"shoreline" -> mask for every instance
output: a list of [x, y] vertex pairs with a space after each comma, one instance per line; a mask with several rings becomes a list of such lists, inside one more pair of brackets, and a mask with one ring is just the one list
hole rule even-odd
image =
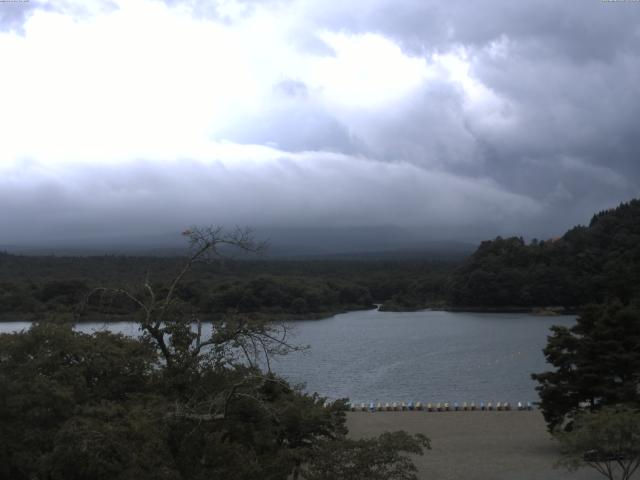
[[[368, 309], [359, 308], [334, 310], [323, 312], [312, 312], [299, 314], [257, 312], [251, 312], [246, 315], [263, 316], [277, 322], [288, 322], [322, 320], [341, 314], [370, 310], [375, 310], [385, 313], [412, 313], [426, 311], [460, 313], [525, 314], [529, 314], [542, 317], [555, 316], [578, 315], [577, 309], [566, 309], [558, 307], [534, 307], [530, 308], [514, 307], [457, 307], [441, 305], [414, 309], [398, 310], [384, 308], [384, 304], [380, 303]], [[23, 322], [34, 322], [39, 320], [50, 321], [57, 323], [92, 323], [96, 322], [113, 323], [132, 322], [136, 321], [135, 316], [126, 314], [118, 315], [99, 314], [87, 315], [80, 319], [74, 319], [74, 314], [70, 312], [46, 312], [44, 313], [4, 313], [0, 315], [0, 323]], [[213, 321], [202, 318], [204, 323]], [[55, 317], [52, 319], [41, 318], [47, 316]], [[217, 315], [225, 315], [221, 313]]]
[[[57, 323], [111, 323], [136, 322], [136, 315], [126, 314], [117, 315], [115, 314], [93, 314], [85, 315], [78, 320], [73, 313], [67, 312], [63, 313], [57, 312], [43, 313], [18, 313], [14, 314], [8, 313], [4, 313], [0, 315], [0, 323], [23, 322], [30, 322], [43, 321]], [[262, 316], [275, 322], [320, 320], [332, 317], [341, 314], [359, 311], [368, 310], [360, 308], [351, 310], [340, 310], [324, 312], [313, 312], [305, 314], [275, 314], [263, 312], [250, 312], [245, 315], [257, 317]], [[223, 313], [205, 316], [202, 317], [202, 323], [209, 323], [213, 321], [212, 317], [226, 315]]]
[[424, 311], [439, 311], [457, 313], [494, 313], [498, 314], [519, 313], [530, 314], [540, 316], [552, 316], [575, 315], [578, 313], [578, 308], [568, 308], [553, 306], [539, 307], [541, 306], [531, 307], [489, 307], [475, 306], [469, 307], [441, 305], [433, 306], [426, 306], [422, 308], [412, 309], [385, 309], [383, 303], [378, 310], [384, 312], [405, 313]]

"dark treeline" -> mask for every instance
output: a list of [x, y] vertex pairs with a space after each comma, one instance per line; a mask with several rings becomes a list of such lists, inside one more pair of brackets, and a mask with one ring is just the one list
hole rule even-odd
[[[371, 308], [374, 303], [383, 303], [397, 309], [419, 308], [425, 304], [443, 303], [446, 299], [446, 283], [456, 263], [436, 261], [318, 261], [227, 260], [197, 264], [178, 290], [178, 297], [204, 315], [230, 312], [249, 313], [256, 312], [287, 317], [310, 317], [356, 309]], [[4, 318], [73, 313], [84, 303], [84, 319], [92, 314], [127, 315], [137, 310], [125, 297], [104, 299], [98, 292], [88, 295], [99, 287], [139, 286], [146, 277], [160, 290], [167, 287], [172, 276], [185, 260], [181, 258], [110, 256], [89, 257], [23, 256], [0, 253], [0, 313]]]
[[[550, 431], [558, 435], [565, 449], [572, 443], [579, 459], [595, 452], [602, 462], [611, 458], [631, 460], [633, 456], [621, 455], [622, 444], [617, 440], [626, 437], [617, 433], [627, 420], [624, 412], [629, 408], [637, 412], [640, 407], [640, 219], [640, 201], [634, 200], [619, 207], [594, 215], [588, 227], [574, 227], [561, 238], [550, 242], [533, 242], [528, 247], [516, 239], [500, 240], [483, 245], [456, 274], [460, 289], [456, 293], [462, 302], [476, 302], [479, 289], [484, 288], [485, 298], [498, 304], [505, 301], [504, 290], [510, 289], [513, 300], [523, 305], [536, 303], [580, 306], [576, 324], [570, 327], [553, 326], [544, 353], [551, 370], [533, 374], [540, 397], [540, 406]], [[480, 277], [484, 277], [484, 287], [478, 284]], [[505, 284], [511, 278], [512, 285]]]
[[626, 304], [640, 295], [640, 200], [633, 200], [614, 209], [595, 214], [588, 226], [577, 226], [565, 233], [562, 237], [545, 241], [534, 240], [528, 245], [520, 238], [500, 238], [482, 243], [474, 254], [467, 259], [454, 273], [448, 288], [448, 295], [452, 305], [493, 307], [516, 306], [526, 307], [545, 306], [562, 306], [572, 309], [588, 303], [599, 303], [615, 298]]
[[[558, 306], [572, 310], [589, 303], [600, 303], [615, 297], [624, 303], [640, 296], [640, 200], [633, 200], [616, 208], [596, 214], [588, 226], [577, 226], [556, 239], [526, 243], [521, 237], [503, 238], [482, 242], [475, 253], [462, 262], [434, 260], [355, 261], [337, 260], [284, 261], [266, 260], [226, 260], [197, 265], [178, 291], [179, 298], [204, 315], [231, 312], [247, 313], [256, 312], [285, 317], [312, 317], [356, 309], [371, 308], [374, 303], [383, 303], [386, 310], [411, 310], [429, 307], [456, 308], [528, 308]], [[94, 288], [139, 285], [146, 276], [159, 289], [166, 288], [171, 276], [180, 266], [183, 259], [178, 257], [93, 256], [89, 257], [23, 256], [0, 253], [0, 316], [4, 318], [73, 313]], [[128, 315], [136, 308], [124, 298], [104, 300], [98, 295], [91, 295], [85, 309], [84, 314]]]

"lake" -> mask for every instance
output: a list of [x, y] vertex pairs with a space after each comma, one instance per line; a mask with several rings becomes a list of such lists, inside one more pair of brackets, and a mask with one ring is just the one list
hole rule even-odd
[[[320, 320], [286, 322], [292, 330], [294, 343], [311, 346], [308, 350], [277, 358], [273, 363], [273, 369], [294, 383], [306, 382], [307, 390], [333, 399], [347, 397], [356, 402], [418, 401], [427, 402], [501, 401], [516, 402], [536, 401], [535, 383], [530, 378], [530, 374], [548, 369], [542, 351], [551, 325], [573, 325], [575, 317], [545, 317], [526, 314], [506, 314], [429, 311], [395, 313], [368, 310], [347, 313]], [[130, 335], [138, 334], [136, 324], [123, 322], [111, 324], [91, 323], [78, 325], [81, 331], [89, 332], [107, 328]], [[0, 323], [0, 332], [20, 330], [29, 326], [27, 322]]]

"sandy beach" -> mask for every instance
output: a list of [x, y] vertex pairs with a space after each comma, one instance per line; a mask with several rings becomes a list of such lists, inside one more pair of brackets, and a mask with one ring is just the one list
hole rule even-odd
[[423, 433], [432, 440], [432, 449], [414, 459], [419, 470], [419, 478], [428, 480], [593, 480], [603, 478], [596, 471], [586, 468], [571, 473], [561, 468], [553, 468], [559, 456], [557, 445], [547, 432], [543, 418], [539, 411], [447, 412], [434, 412], [415, 411], [411, 412], [348, 412], [347, 425], [353, 438], [365, 437], [379, 434], [385, 431], [402, 430], [412, 433]]

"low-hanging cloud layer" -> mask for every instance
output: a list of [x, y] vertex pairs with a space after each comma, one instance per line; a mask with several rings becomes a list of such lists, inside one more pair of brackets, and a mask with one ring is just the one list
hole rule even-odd
[[182, 226], [199, 223], [337, 227], [382, 225], [427, 228], [435, 238], [452, 229], [469, 239], [491, 232], [542, 237], [554, 235], [577, 223], [587, 222], [591, 213], [640, 195], [640, 3], [601, 0], [515, 2], [509, 1], [353, 0], [346, 2], [299, 0], [236, 0], [200, 1], [123, 0], [44, 2], [0, 2], [0, 58], [3, 66], [0, 100], [0, 244], [178, 231]]

